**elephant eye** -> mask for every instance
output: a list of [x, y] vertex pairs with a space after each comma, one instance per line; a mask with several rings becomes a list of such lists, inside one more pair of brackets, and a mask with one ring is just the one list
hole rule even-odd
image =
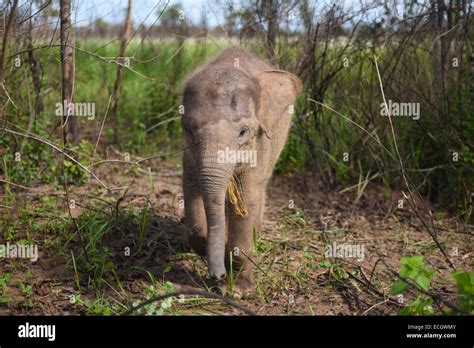
[[239, 138], [245, 137], [244, 136], [248, 133], [249, 129], [247, 126], [244, 126], [240, 129]]
[[194, 140], [193, 134], [192, 134], [191, 130], [190, 130], [187, 128], [185, 128], [185, 131], [188, 136], [192, 139]]

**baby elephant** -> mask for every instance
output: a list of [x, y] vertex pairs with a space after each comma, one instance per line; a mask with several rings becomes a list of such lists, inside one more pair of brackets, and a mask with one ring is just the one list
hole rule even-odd
[[253, 291], [252, 270], [254, 261], [252, 256], [253, 234], [260, 231], [265, 201], [265, 190], [273, 169], [284, 146], [290, 126], [296, 97], [301, 91], [301, 83], [297, 77], [287, 72], [278, 70], [240, 48], [229, 48], [214, 60], [193, 74], [186, 84], [183, 97], [184, 113], [182, 120], [187, 146], [183, 158], [183, 188], [185, 204], [185, 224], [189, 231], [189, 243], [197, 254], [207, 257], [208, 270], [211, 277], [218, 280], [224, 279], [231, 269], [234, 279], [231, 291], [238, 298], [249, 296]]

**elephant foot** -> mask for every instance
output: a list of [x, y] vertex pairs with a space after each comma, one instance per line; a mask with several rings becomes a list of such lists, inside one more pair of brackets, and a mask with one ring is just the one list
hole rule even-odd
[[240, 278], [235, 281], [235, 283], [230, 286], [227, 284], [225, 284], [221, 287], [223, 295], [239, 300], [248, 298], [252, 296], [254, 291], [254, 285], [253, 281], [245, 278]]

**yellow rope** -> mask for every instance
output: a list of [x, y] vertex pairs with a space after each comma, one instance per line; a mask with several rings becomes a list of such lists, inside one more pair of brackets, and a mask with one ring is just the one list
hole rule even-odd
[[228, 195], [230, 203], [234, 206], [235, 213], [243, 217], [247, 216], [248, 213], [247, 208], [243, 199], [242, 196], [239, 184], [237, 182], [238, 179], [233, 175], [228, 185]]

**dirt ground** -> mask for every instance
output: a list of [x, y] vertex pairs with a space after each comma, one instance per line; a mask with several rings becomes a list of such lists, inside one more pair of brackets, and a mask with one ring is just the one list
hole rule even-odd
[[[368, 315], [393, 314], [416, 297], [412, 290], [401, 298], [387, 295], [396, 278], [388, 269], [399, 270], [401, 256], [424, 255], [426, 263], [437, 272], [431, 287], [448, 299], [455, 301], [450, 273], [452, 269], [426, 229], [405, 200], [403, 208], [398, 207], [403, 192], [370, 184], [360, 193], [357, 186], [328, 188], [308, 172], [306, 177], [274, 176], [269, 188], [263, 230], [256, 242], [256, 291], [253, 297], [238, 302], [260, 315]], [[101, 241], [113, 257], [114, 271], [105, 271], [101, 287], [89, 285], [86, 271], [75, 268], [71, 255], [78, 257], [80, 248], [77, 234], [70, 242], [53, 227], [49, 227], [47, 214], [31, 214], [44, 228], [32, 238], [39, 244], [40, 256], [37, 262], [4, 259], [0, 264], [0, 290], [0, 315], [53, 315], [114, 314], [125, 310], [131, 303], [142, 300], [148, 295], [188, 289], [204, 290], [212, 285], [206, 274], [205, 262], [193, 253], [186, 244], [182, 205], [181, 168], [179, 161], [154, 160], [147, 163], [155, 176], [151, 177], [145, 166], [139, 171], [124, 170], [124, 166], [107, 162], [97, 169], [98, 176], [110, 186], [121, 187], [133, 184], [130, 190], [104, 191], [93, 181], [78, 187], [70, 186], [69, 198], [76, 199], [76, 206], [71, 212], [76, 218], [88, 211], [101, 210], [112, 212], [116, 209], [140, 212], [147, 206], [150, 215], [143, 230], [123, 219]], [[460, 269], [472, 269], [473, 230], [429, 205], [437, 239], [455, 266]], [[156, 307], [167, 315], [243, 315], [241, 311], [225, 304], [221, 300], [187, 297]], [[58, 201], [59, 219], [69, 216], [64, 204], [64, 192], [44, 185], [32, 191], [16, 188], [18, 200], [31, 211], [40, 206], [45, 196]], [[325, 256], [325, 245], [356, 245], [363, 250], [363, 255], [338, 259]], [[420, 208], [422, 217], [431, 224], [428, 214]], [[129, 256], [123, 252], [128, 246], [131, 251]]]

